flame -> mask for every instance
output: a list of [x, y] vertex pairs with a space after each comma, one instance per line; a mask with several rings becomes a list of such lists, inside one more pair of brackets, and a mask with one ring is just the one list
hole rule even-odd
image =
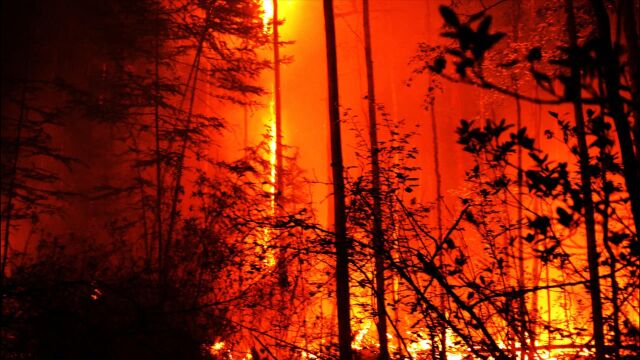
[[[275, 215], [276, 206], [275, 202], [276, 188], [276, 178], [277, 174], [276, 163], [277, 139], [275, 113], [274, 114], [275, 102], [274, 95], [269, 104], [269, 115], [265, 122], [267, 126], [268, 138], [269, 144], [268, 148], [269, 174], [269, 179], [266, 191], [270, 194], [270, 201], [271, 215]], [[265, 33], [269, 33], [271, 30], [269, 25], [272, 21], [274, 16], [274, 5], [273, 0], [262, 0], [263, 18], [263, 24]], [[274, 255], [271, 251], [267, 251], [265, 259], [265, 265], [272, 268], [276, 263]], [[271, 241], [270, 229], [268, 227], [264, 229], [264, 242], [263, 246], [267, 246]]]
[[[267, 120], [269, 140], [269, 181], [267, 186], [267, 190], [270, 195], [270, 205], [271, 215], [275, 215], [276, 211], [275, 194], [276, 196], [276, 150], [277, 146], [276, 133], [276, 127], [274, 111], [274, 103], [273, 99], [270, 103], [270, 110], [269, 117]], [[276, 260], [272, 251], [268, 251], [265, 258], [265, 265], [270, 268], [276, 265]], [[269, 227], [265, 227], [264, 232], [264, 245], [268, 245], [271, 241], [271, 235]]]
[[263, 25], [266, 33], [267, 32], [268, 32], [269, 27], [269, 23], [272, 21], [274, 13], [274, 7], [273, 0], [263, 0], [262, 3], [263, 16], [262, 14]]
[[270, 136], [269, 141], [269, 152], [270, 174], [269, 180], [271, 185], [270, 187], [272, 212], [275, 214], [275, 194], [276, 190], [275, 186], [277, 173], [277, 164], [276, 153], [278, 144], [277, 143], [277, 133], [275, 117], [275, 102], [276, 101], [272, 100], [269, 105], [270, 110], [268, 122]]
[[[278, 135], [276, 127], [275, 100], [275, 95], [273, 91], [269, 103], [269, 111], [264, 117], [262, 122], [266, 128], [267, 134], [267, 150], [266, 159], [269, 163], [268, 178], [264, 188], [270, 196], [270, 210], [272, 215], [276, 214], [276, 201], [277, 163], [276, 153], [278, 144]], [[373, 320], [357, 322], [353, 321], [352, 326], [355, 335], [352, 344], [352, 348], [357, 351], [361, 351], [377, 347], [377, 334]], [[433, 348], [431, 340], [423, 333], [407, 332], [407, 339], [414, 338], [406, 343], [406, 349], [412, 357], [418, 359], [429, 353]], [[536, 340], [535, 345], [536, 349], [535, 353], [536, 359], [549, 360], [556, 360], [569, 354], [578, 355], [589, 355], [593, 353], [586, 349], [577, 349], [547, 348]], [[471, 356], [471, 350], [453, 341], [458, 337], [448, 328], [446, 332], [447, 352], [447, 359], [452, 360], [460, 360]], [[271, 228], [266, 227], [262, 230], [261, 251], [264, 256], [263, 264], [272, 270], [276, 264], [275, 254], [268, 247], [272, 241]], [[274, 0], [261, 0], [263, 30], [266, 35], [273, 34], [274, 10]], [[546, 309], [540, 305], [538, 311], [548, 310], [552, 313], [551, 317], [555, 320], [569, 320], [563, 307], [555, 304], [551, 309]], [[394, 277], [392, 285], [394, 295], [400, 291], [400, 280]], [[316, 359], [315, 355], [302, 350], [301, 359]], [[390, 352], [403, 352], [406, 350], [390, 343], [389, 348]], [[224, 348], [224, 342], [211, 345], [211, 352], [218, 346], [218, 353]], [[499, 343], [500, 348], [508, 350], [510, 345]], [[545, 294], [541, 294], [539, 300], [541, 304], [545, 302]], [[252, 359], [251, 352], [248, 352], [242, 359]], [[275, 92], [275, 84], [267, 82], [267, 87], [271, 87]], [[393, 236], [397, 237], [399, 229], [393, 228]], [[520, 358], [521, 350], [515, 349], [514, 353]], [[368, 296], [362, 294], [354, 293], [353, 297]], [[524, 354], [524, 359], [529, 359], [529, 354]], [[392, 334], [387, 334], [388, 338], [393, 338]], [[359, 310], [352, 309], [357, 315]], [[361, 318], [366, 316], [363, 314], [359, 314]], [[541, 339], [544, 333], [540, 332]]]
[[371, 323], [369, 323], [362, 329], [361, 329], [355, 337], [352, 344], [352, 348], [353, 348], [357, 350], [361, 350], [364, 348], [363, 345], [363, 340], [365, 336], [368, 332], [371, 326]]
[[301, 356], [302, 359], [318, 359], [318, 357], [312, 354], [307, 353], [306, 351], [302, 351]]
[[223, 341], [219, 341], [209, 346], [209, 353], [213, 356], [220, 354], [225, 347], [225, 342]]
[[[269, 191], [272, 195], [272, 210], [275, 210], [275, 195], [276, 169], [276, 165], [277, 135], [275, 109], [275, 96], [273, 96], [269, 104], [269, 116], [266, 122], [268, 127], [269, 139], [269, 152], [270, 174], [269, 179], [271, 185]], [[274, 0], [262, 0], [263, 16], [263, 23], [265, 32], [269, 33], [270, 31], [269, 23], [273, 22], [274, 12]]]

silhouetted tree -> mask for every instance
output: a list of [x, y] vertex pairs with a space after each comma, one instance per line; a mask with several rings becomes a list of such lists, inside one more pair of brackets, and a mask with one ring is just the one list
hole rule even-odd
[[323, 0], [324, 14], [327, 63], [328, 100], [329, 112], [333, 195], [335, 237], [336, 265], [335, 273], [339, 345], [340, 360], [348, 360], [352, 359], [351, 336], [349, 273], [349, 244], [346, 231], [344, 167], [343, 165], [338, 84], [338, 75], [334, 17], [332, 0]]
[[[455, 40], [455, 46], [443, 49], [443, 55], [437, 56], [434, 62], [426, 65], [431, 71], [451, 80], [481, 86], [516, 98], [544, 104], [574, 103], [575, 130], [565, 130], [565, 139], [576, 137], [577, 145], [575, 152], [579, 161], [578, 167], [581, 177], [579, 189], [564, 188], [565, 193], [574, 193], [575, 204], [573, 210], [585, 219], [594, 337], [597, 358], [603, 359], [606, 352], [600, 288], [598, 249], [596, 238], [596, 206], [593, 202], [593, 169], [586, 130], [589, 125], [585, 120], [583, 106], [602, 105], [602, 116], [611, 120], [615, 125], [622, 160], [621, 167], [629, 203], [629, 208], [636, 230], [638, 226], [637, 158], [633, 148], [630, 120], [625, 109], [630, 110], [637, 106], [622, 94], [620, 85], [625, 71], [619, 66], [621, 55], [614, 53], [610, 34], [609, 15], [601, 2], [594, 0], [591, 4], [596, 26], [592, 30], [593, 35], [582, 44], [578, 44], [573, 2], [566, 5], [569, 45], [561, 48], [560, 58], [548, 60], [562, 72], [558, 75], [551, 75], [538, 69], [544, 55], [539, 47], [532, 47], [524, 60], [529, 63], [529, 72], [538, 85], [551, 96], [546, 98], [530, 97], [519, 92], [517, 88], [507, 88], [486, 77], [485, 56], [505, 34], [490, 32], [491, 17], [481, 11], [463, 22], [451, 8], [441, 7], [441, 13], [450, 30], [442, 34]], [[546, 163], [546, 157], [539, 157], [526, 139], [526, 129], [519, 129], [511, 142], [503, 142], [493, 155], [493, 161], [505, 161], [510, 152], [526, 149], [534, 161], [541, 165]], [[490, 129], [502, 129], [501, 125], [495, 126], [488, 125], [478, 133], [463, 121], [460, 134], [466, 150], [483, 152], [488, 144], [482, 136], [492, 137]], [[534, 177], [535, 172], [528, 172], [519, 164], [508, 164], [514, 167], [517, 174], [526, 174], [530, 185], [542, 179]], [[546, 216], [539, 216], [537, 222], [530, 222], [534, 227], [547, 229]], [[497, 65], [509, 69], [520, 63], [520, 59], [513, 59]], [[561, 208], [560, 220], [572, 219], [574, 215]], [[455, 76], [445, 71], [451, 58], [455, 66]], [[632, 229], [630, 246], [637, 243], [637, 237]], [[607, 239], [609, 230], [606, 226], [602, 235]], [[558, 183], [552, 183], [549, 190], [557, 187]], [[588, 119], [592, 121], [597, 117], [590, 115]], [[561, 170], [560, 174], [567, 174], [566, 170]]]
[[380, 350], [380, 359], [388, 360], [390, 356], [388, 347], [387, 328], [386, 291], [384, 249], [385, 245], [384, 234], [382, 227], [382, 207], [380, 195], [380, 176], [377, 131], [375, 85], [371, 39], [369, 0], [363, 0], [363, 18], [367, 80], [367, 96], [368, 106], [370, 151], [372, 186], [371, 193], [373, 201], [373, 225], [372, 238], [375, 250], [376, 307], [377, 315], [377, 327]]

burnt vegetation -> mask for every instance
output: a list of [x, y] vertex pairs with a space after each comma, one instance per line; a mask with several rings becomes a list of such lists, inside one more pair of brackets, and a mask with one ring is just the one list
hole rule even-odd
[[[415, 79], [428, 78], [425, 107], [431, 116], [433, 142], [427, 154], [418, 143], [423, 129], [394, 118], [376, 97], [369, 1], [362, 2], [368, 104], [365, 127], [347, 104], [340, 104], [333, 1], [324, 0], [327, 61], [331, 182], [331, 219], [320, 221], [318, 201], [295, 147], [284, 145], [282, 135], [268, 130], [260, 143], [247, 146], [235, 160], [223, 160], [215, 153], [239, 120], [236, 110], [269, 107], [264, 99], [271, 94], [262, 77], [287, 63], [266, 54], [288, 43], [272, 36], [282, 19], [266, 21], [264, 3], [250, 0], [109, 1], [29, 0], [2, 4], [2, 65], [0, 301], [0, 358], [13, 359], [448, 359], [632, 359], [640, 355], [638, 314], [640, 279], [640, 64], [638, 3], [633, 1], [569, 0], [544, 5], [557, 40], [544, 44], [519, 39], [528, 35], [519, 27], [520, 1], [514, 0], [517, 17], [511, 31], [503, 22], [505, 0], [466, 14], [464, 7], [439, 6], [442, 29], [438, 42], [421, 43], [412, 61]], [[459, 119], [453, 136], [465, 157], [464, 188], [444, 195], [435, 106], [446, 83], [481, 89], [514, 103], [514, 115]], [[522, 124], [524, 102], [544, 109], [541, 136]], [[354, 162], [342, 159], [347, 135], [355, 150]], [[437, 188], [436, 199], [428, 199], [422, 192], [424, 185]], [[433, 156], [434, 169], [423, 169], [425, 157]]]

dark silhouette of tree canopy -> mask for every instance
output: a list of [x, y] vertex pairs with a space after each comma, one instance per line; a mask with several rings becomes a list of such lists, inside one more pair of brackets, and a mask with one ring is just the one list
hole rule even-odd
[[[418, 45], [413, 80], [426, 77], [427, 94], [405, 88], [400, 102], [393, 70], [382, 66], [397, 61], [395, 31], [382, 31], [400, 3], [368, 1], [309, 5], [321, 30], [295, 33], [303, 60], [311, 49], [324, 51], [327, 58], [314, 56], [304, 74], [289, 70], [281, 36], [292, 36], [284, 15], [299, 14], [275, 0], [117, 0], [97, 2], [74, 0], [26, 0], [2, 4], [2, 97], [0, 133], [0, 358], [90, 359], [481, 359], [584, 358], [626, 360], [640, 355], [637, 315], [640, 262], [640, 197], [639, 10], [637, 1], [569, 0], [542, 3], [498, 0], [490, 4], [465, 0], [438, 7], [443, 23], [441, 37]], [[284, 144], [283, 127], [295, 142], [302, 125], [314, 135], [327, 134], [326, 152], [296, 146]], [[314, 113], [310, 97], [294, 87], [312, 87], [327, 112]], [[244, 122], [245, 146], [227, 145], [240, 118]], [[330, 166], [330, 181], [298, 163]], [[349, 38], [365, 56], [351, 69]], [[430, 113], [429, 144], [422, 140], [424, 109]], [[463, 109], [447, 109], [447, 92], [452, 90]], [[268, 130], [253, 142], [251, 118]], [[417, 32], [417, 24], [407, 22], [400, 35]], [[415, 10], [436, 9], [428, 3], [414, 2]], [[328, 76], [316, 83], [313, 73], [325, 71]], [[330, 197], [327, 220], [319, 213]], [[541, 124], [528, 119], [534, 106]], [[362, 87], [348, 83], [359, 75]]]
[[[533, 231], [523, 238], [530, 243], [550, 238], [554, 240], [551, 246], [538, 252], [544, 262], [566, 256], [562, 249], [562, 240], [551, 232], [553, 217], [564, 227], [574, 227], [583, 221], [585, 225], [592, 316], [596, 358], [604, 359], [608, 351], [605, 346], [605, 328], [603, 319], [600, 266], [606, 262], [615, 263], [619, 260], [609, 245], [609, 225], [612, 194], [619, 191], [624, 199], [621, 211], [631, 213], [632, 225], [623, 237], [628, 240], [627, 249], [632, 250], [622, 257], [636, 257], [637, 239], [639, 196], [637, 186], [638, 156], [633, 146], [632, 119], [629, 115], [639, 105], [621, 91], [621, 81], [626, 78], [627, 69], [619, 66], [621, 54], [614, 54], [608, 13], [600, 1], [591, 1], [595, 25], [590, 38], [578, 44], [574, 3], [570, 0], [565, 4], [568, 44], [560, 48], [559, 57], [547, 60], [561, 71], [553, 75], [539, 70], [539, 65], [544, 59], [540, 47], [531, 47], [525, 59], [514, 59], [497, 65], [506, 68], [512, 68], [522, 61], [529, 63], [529, 73], [538, 85], [549, 94], [549, 98], [530, 98], [514, 89], [503, 87], [486, 76], [485, 56], [506, 34], [499, 32], [491, 33], [491, 16], [481, 12], [462, 20], [451, 8], [442, 6], [440, 11], [448, 29], [441, 35], [454, 40], [454, 45], [445, 49], [424, 49], [439, 52], [434, 60], [426, 65], [427, 69], [450, 80], [462, 82], [494, 90], [510, 96], [538, 103], [573, 103], [574, 121], [566, 121], [553, 111], [549, 114], [560, 123], [565, 143], [576, 141], [571, 150], [578, 160], [577, 171], [580, 175], [577, 187], [573, 182], [570, 167], [564, 161], [552, 166], [548, 154], [542, 155], [523, 127], [510, 134], [510, 140], [499, 141], [500, 137], [513, 125], [507, 125], [504, 120], [476, 127], [473, 122], [462, 120], [458, 133], [464, 150], [484, 159], [489, 167], [501, 169], [513, 168], [519, 177], [523, 173], [530, 193], [542, 199], [569, 198], [565, 207], [557, 207], [554, 216], [539, 215], [529, 221], [529, 226]], [[603, 241], [610, 258], [605, 262], [599, 260], [595, 215], [599, 215], [604, 228]], [[511, 154], [521, 149], [527, 151], [536, 169], [526, 169], [510, 160]], [[488, 184], [490, 193], [504, 191], [513, 182], [507, 177], [501, 175]], [[620, 357], [619, 350], [621, 346], [619, 320], [613, 320], [615, 354]], [[609, 132], [615, 124], [615, 136], [620, 149], [620, 164]], [[623, 188], [616, 188], [609, 178], [621, 175], [627, 185]], [[618, 291], [615, 265], [610, 268], [614, 294]], [[614, 318], [619, 316], [619, 296], [613, 296]], [[472, 176], [481, 179], [482, 165], [473, 168]], [[454, 74], [447, 72], [450, 61], [454, 67]], [[593, 164], [592, 151], [600, 149]], [[593, 200], [601, 190], [600, 197], [601, 201]], [[636, 44], [631, 43], [628, 48], [633, 50]], [[546, 136], [554, 137], [549, 129]]]

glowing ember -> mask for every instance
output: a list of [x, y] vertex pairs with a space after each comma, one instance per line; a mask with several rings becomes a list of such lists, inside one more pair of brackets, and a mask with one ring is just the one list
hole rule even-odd
[[96, 288], [94, 288], [92, 293], [90, 297], [91, 297], [92, 300], [98, 300], [102, 295], [102, 293], [100, 289]]
[[209, 347], [209, 353], [214, 356], [219, 354], [224, 350], [225, 346], [225, 342], [224, 341], [220, 341], [213, 344]]

